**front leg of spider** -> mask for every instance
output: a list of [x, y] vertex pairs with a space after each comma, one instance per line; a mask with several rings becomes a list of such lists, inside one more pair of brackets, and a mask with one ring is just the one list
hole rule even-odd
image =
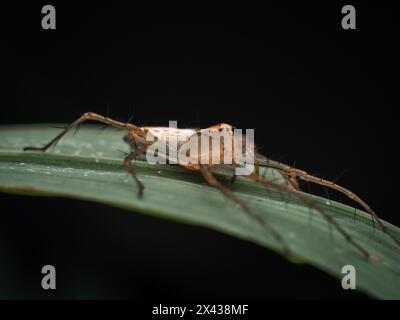
[[214, 175], [209, 169], [207, 165], [201, 165], [200, 169], [203, 176], [207, 183], [211, 186], [216, 188], [228, 198], [240, 206], [243, 211], [252, 219], [261, 225], [266, 232], [274, 237], [277, 242], [281, 245], [283, 252], [286, 256], [290, 256], [291, 253], [288, 245], [284, 239], [279, 232], [275, 230], [273, 226], [256, 214], [240, 199], [227, 188], [220, 183]]
[[370, 260], [378, 261], [380, 259], [373, 255], [361, 245], [352, 238], [332, 217], [323, 210], [317, 206], [316, 202], [310, 197], [304, 195], [300, 193], [288, 186], [274, 183], [263, 177], [252, 174], [245, 177], [256, 182], [262, 184], [267, 187], [271, 187], [279, 191], [285, 192], [292, 195], [296, 197], [301, 201], [306, 204], [311, 208], [315, 210], [331, 225], [357, 250], [365, 257]]

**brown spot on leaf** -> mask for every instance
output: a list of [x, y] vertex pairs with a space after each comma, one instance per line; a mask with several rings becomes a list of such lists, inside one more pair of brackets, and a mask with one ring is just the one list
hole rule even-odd
[[17, 185], [10, 188], [11, 189], [15, 191], [24, 192], [43, 192], [43, 190], [38, 189], [34, 187], [27, 185]]

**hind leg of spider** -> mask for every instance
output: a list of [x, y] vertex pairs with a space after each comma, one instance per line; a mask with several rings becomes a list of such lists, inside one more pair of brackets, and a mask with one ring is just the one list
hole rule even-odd
[[83, 113], [83, 115], [67, 126], [57, 135], [50, 141], [42, 147], [33, 147], [29, 146], [24, 148], [24, 151], [30, 151], [28, 150], [39, 151], [46, 151], [50, 147], [58, 142], [68, 131], [77, 126], [86, 120], [90, 120], [100, 122], [114, 127], [121, 128], [137, 128], [133, 125], [128, 123], [123, 123], [100, 115], [95, 113], [89, 112]]
[[271, 187], [275, 189], [292, 195], [298, 198], [302, 202], [319, 213], [322, 217], [340, 233], [346, 240], [349, 243], [361, 254], [368, 259], [373, 260], [378, 260], [378, 258], [369, 253], [365, 248], [358, 243], [354, 241], [352, 237], [328, 214], [319, 207], [317, 205], [313, 199], [296, 191], [291, 187], [286, 185], [274, 183], [264, 177], [253, 174], [246, 176], [247, 178], [256, 182], [262, 184], [267, 187]]
[[138, 178], [132, 165], [132, 161], [136, 160], [137, 157], [144, 153], [145, 153], [147, 148], [141, 148], [139, 147], [127, 155], [124, 159], [124, 160], [123, 164], [136, 183], [139, 189], [138, 190], [138, 196], [141, 197], [143, 196], [144, 185]]
[[203, 165], [201, 167], [201, 172], [204, 178], [209, 185], [216, 188], [228, 198], [240, 206], [243, 211], [252, 219], [259, 223], [268, 234], [273, 236], [278, 243], [282, 246], [284, 254], [288, 256], [290, 255], [290, 250], [286, 242], [280, 234], [272, 226], [259, 216], [252, 211], [244, 202], [235, 195], [227, 188], [221, 184], [207, 166]]

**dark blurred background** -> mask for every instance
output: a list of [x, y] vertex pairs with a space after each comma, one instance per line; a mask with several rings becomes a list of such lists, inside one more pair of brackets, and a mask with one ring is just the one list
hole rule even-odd
[[[355, 3], [357, 30], [343, 30], [341, 8], [348, 3], [336, 2], [330, 5], [306, 2], [279, 5], [265, 1], [262, 6], [253, 5], [218, 8], [190, 7], [180, 8], [138, 7], [115, 1], [106, 5], [96, 2], [53, 2], [29, 1], [1, 5], [1, 93], [0, 124], [70, 122], [87, 110], [123, 120], [132, 115], [134, 124], [167, 126], [169, 120], [177, 120], [180, 127], [205, 127], [224, 121], [240, 128], [254, 128], [256, 142], [265, 155], [329, 179], [340, 177], [338, 182], [359, 194], [386, 220], [400, 226], [400, 217], [393, 208], [397, 159], [394, 155], [395, 133], [398, 121], [395, 115], [393, 70], [398, 56], [395, 49], [397, 26], [394, 8], [380, 2], [378, 6]], [[363, 298], [360, 294], [342, 290], [339, 282], [309, 267], [292, 265], [276, 255], [251, 244], [208, 230], [167, 222], [96, 204], [73, 200], [22, 197], [0, 194], [1, 210], [2, 263], [0, 297], [76, 298], [265, 298], [282, 297], [301, 298]], [[40, 287], [40, 269], [43, 264], [55, 264], [57, 272], [57, 292], [44, 292]], [[50, 3], [56, 7], [57, 30], [41, 29], [41, 7]], [[341, 196], [331, 192], [331, 198], [351, 204]], [[314, 193], [324, 195], [325, 191], [313, 186]]]

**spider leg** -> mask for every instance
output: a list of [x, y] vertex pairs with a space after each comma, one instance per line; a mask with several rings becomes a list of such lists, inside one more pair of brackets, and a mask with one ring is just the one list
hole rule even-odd
[[388, 229], [382, 222], [376, 213], [359, 197], [351, 191], [333, 182], [329, 181], [310, 175], [306, 172], [296, 169], [289, 169], [289, 175], [297, 175], [300, 179], [318, 184], [327, 187], [331, 188], [340, 192], [363, 207], [371, 216], [373, 223], [376, 221], [384, 233], [388, 235], [396, 244], [400, 246], [400, 240], [395, 237], [390, 233]]
[[137, 127], [131, 124], [127, 123], [123, 123], [100, 115], [95, 113], [89, 112], [83, 113], [83, 115], [67, 126], [57, 135], [49, 142], [42, 147], [31, 147], [29, 146], [24, 148], [24, 151], [34, 150], [35, 151], [46, 151], [50, 147], [58, 142], [67, 132], [73, 128], [79, 126], [83, 122], [87, 120], [97, 121], [120, 129], [126, 128], [131, 129], [136, 129]]
[[315, 201], [309, 197], [302, 194], [294, 190], [286, 185], [279, 184], [272, 182], [261, 176], [258, 176], [254, 173], [247, 176], [246, 177], [256, 182], [283, 192], [285, 192], [293, 195], [306, 204], [311, 208], [315, 210], [329, 223], [357, 250], [364, 256], [369, 259], [375, 260], [378, 258], [371, 255], [366, 249], [356, 242], [353, 239], [332, 217], [316, 205]]
[[141, 147], [137, 148], [127, 155], [124, 159], [123, 165], [128, 171], [136, 183], [139, 189], [138, 192], [138, 196], [142, 198], [144, 188], [144, 184], [139, 180], [132, 165], [132, 161], [136, 159], [137, 157], [146, 152], [147, 148], [147, 146], [145, 147]]
[[221, 184], [207, 166], [201, 165], [200, 170], [204, 178], [209, 185], [216, 188], [228, 198], [240, 206], [243, 211], [251, 218], [256, 221], [270, 234], [280, 243], [282, 247], [285, 254], [288, 255], [290, 254], [290, 250], [286, 242], [279, 232], [278, 233], [272, 225], [268, 223], [263, 219], [252, 211], [247, 205], [227, 188]]

